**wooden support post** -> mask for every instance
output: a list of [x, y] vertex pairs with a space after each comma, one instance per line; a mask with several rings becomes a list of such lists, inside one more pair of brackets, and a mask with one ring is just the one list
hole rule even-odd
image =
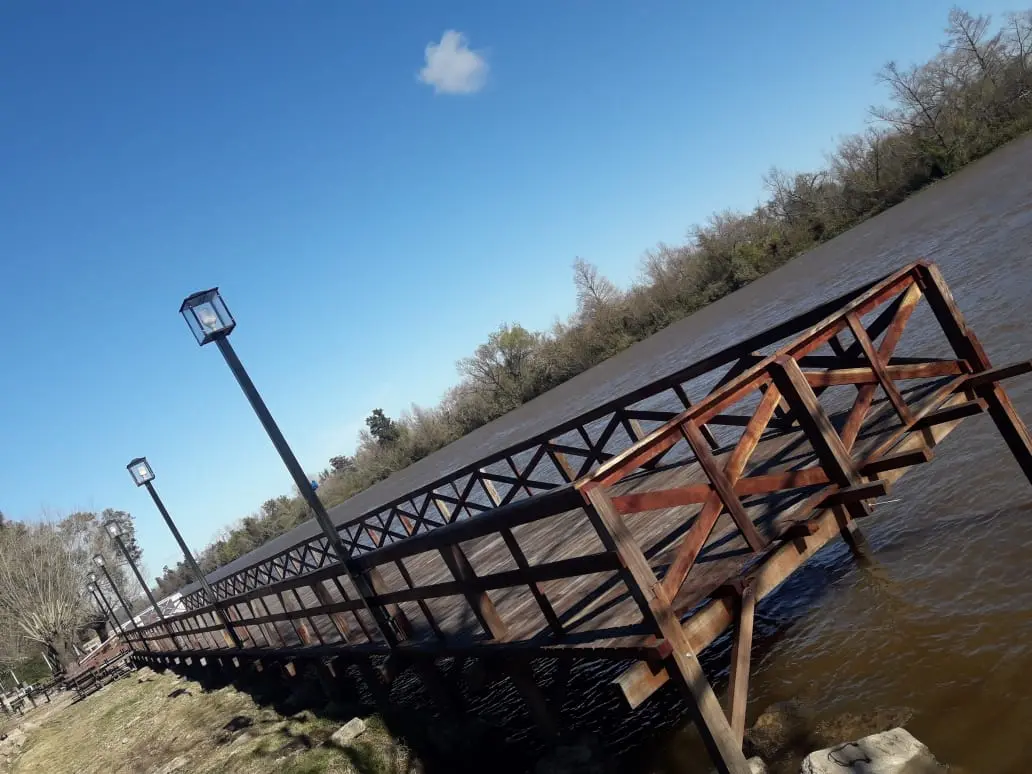
[[[484, 631], [496, 640], [503, 641], [509, 637], [508, 630], [487, 592], [474, 588], [477, 576], [470, 562], [459, 544], [449, 544], [437, 550], [453, 576], [462, 586], [463, 594]], [[435, 499], [436, 507], [448, 518], [450, 511], [446, 503]]]
[[506, 626], [486, 591], [474, 588], [477, 577], [473, 567], [459, 545], [453, 544], [440, 548], [439, 552], [454, 578], [462, 584], [463, 593], [481, 626], [494, 640], [504, 641], [510, 635]]
[[[347, 620], [343, 613], [331, 613], [329, 617], [335, 628], [343, 643], [347, 644], [350, 639], [350, 629], [348, 625]], [[316, 598], [321, 606], [327, 606], [334, 604], [334, 600], [323, 584], [322, 580], [314, 582], [311, 587]]]
[[457, 715], [462, 713], [463, 709], [461, 696], [453, 687], [449, 685], [447, 679], [434, 660], [414, 659], [412, 666], [427, 691], [434, 701], [444, 713]]
[[360, 656], [356, 662], [359, 670], [371, 694], [375, 704], [382, 715], [389, 713], [391, 708], [388, 686], [384, 682], [382, 674], [372, 663], [370, 658], [366, 656]]
[[[551, 631], [558, 637], [562, 637], [564, 633], [564, 628], [553, 607], [538, 583], [531, 581], [528, 585]], [[530, 569], [530, 565], [512, 530], [505, 526], [499, 531], [519, 570], [525, 571]], [[501, 499], [496, 489], [489, 480], [481, 479], [482, 486], [490, 501], [497, 507], [501, 503]]]
[[531, 715], [547, 739], [554, 739], [559, 736], [561, 729], [561, 724], [559, 719], [536, 680], [531, 663], [515, 661], [505, 665], [504, 669], [527, 705]]
[[[262, 624], [262, 630], [271, 647], [283, 647], [286, 643], [283, 637], [274, 623]], [[264, 609], [266, 618], [271, 615], [269, 608], [263, 597], [259, 596], [255, 600]]]
[[[367, 641], [373, 642], [374, 638], [368, 627], [359, 615], [357, 610], [352, 610], [352, 615], [365, 636]], [[350, 597], [338, 576], [333, 576], [331, 579], [337, 589], [343, 600], [350, 601]]]
[[[404, 610], [397, 604], [389, 604], [386, 609], [398, 640], [403, 640], [411, 638], [414, 630]], [[391, 590], [379, 570], [374, 567], [368, 570], [365, 574], [370, 586], [375, 594], [385, 594]]]
[[[796, 361], [789, 356], [781, 356], [772, 363], [770, 369], [775, 383], [789, 402], [800, 424], [810, 441], [820, 462], [831, 482], [845, 488], [865, 484], [864, 480], [854, 464], [847, 450]], [[868, 507], [863, 501], [854, 501], [834, 509], [843, 537], [855, 555], [865, 559], [869, 558], [869, 548], [853, 517], [869, 515]]]
[[[967, 362], [974, 373], [991, 370], [992, 365], [980, 342], [969, 328], [937, 266], [930, 264], [924, 264], [918, 268], [925, 285], [925, 295], [951, 346], [959, 358]], [[985, 401], [990, 415], [1026, 478], [1032, 483], [1032, 439], [1026, 426], [1018, 415], [1004, 388], [997, 381], [974, 387], [975, 395]]]
[[731, 657], [728, 716], [735, 738], [739, 744], [743, 744], [746, 719], [746, 715], [755, 605], [755, 595], [752, 589], [747, 585], [736, 599], [737, 623]]
[[669, 645], [671, 650], [669, 672], [680, 682], [682, 690], [690, 700], [702, 738], [720, 774], [748, 774], [750, 768], [718, 701], [668, 599], [644, 555], [606, 493], [596, 486], [581, 491], [586, 500], [585, 510], [606, 549], [619, 553], [625, 568], [622, 574], [629, 591], [638, 603], [646, 620]]

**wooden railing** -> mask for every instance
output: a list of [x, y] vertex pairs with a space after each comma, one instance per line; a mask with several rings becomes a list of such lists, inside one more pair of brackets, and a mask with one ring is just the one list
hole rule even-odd
[[[477, 514], [551, 490], [561, 483], [578, 479], [632, 445], [649, 432], [679, 413], [670, 407], [688, 408], [693, 404], [689, 395], [702, 390], [717, 390], [764, 359], [760, 352], [800, 333], [879, 283], [857, 289], [676, 372], [616, 398], [536, 436], [472, 463], [340, 525], [338, 529], [352, 557]], [[319, 570], [333, 563], [325, 537], [317, 535], [211, 582], [217, 597], [224, 599], [267, 584]], [[720, 427], [740, 423], [740, 418], [715, 415], [700, 430], [712, 448], [719, 447]], [[206, 604], [202, 592], [194, 586], [182, 598], [187, 608], [197, 608]]]
[[[402, 644], [416, 640], [437, 651], [499, 643], [559, 643], [569, 632], [542, 586], [548, 582], [625, 571], [614, 548], [540, 563], [528, 557], [514, 531], [517, 527], [552, 519], [591, 518], [594, 490], [604, 493], [638, 473], [657, 470], [667, 459], [693, 460], [704, 470], [706, 482], [607, 496], [607, 507], [620, 517], [649, 510], [691, 506], [700, 508], [659, 581], [664, 596], [675, 600], [722, 513], [729, 514], [751, 551], [766, 551], [772, 541], [758, 533], [740, 500], [748, 496], [777, 496], [806, 487], [821, 487], [795, 510], [802, 522], [812, 510], [837, 503], [853, 518], [867, 514], [864, 501], [885, 491], [879, 474], [928, 461], [927, 451], [891, 452], [902, 437], [923, 427], [985, 409], [988, 397], [996, 414], [1013, 411], [996, 396], [996, 379], [1023, 371], [1024, 363], [993, 373], [959, 316], [935, 267], [919, 262], [862, 289], [818, 309], [557, 428], [557, 433], [505, 451], [340, 528], [350, 552], [350, 571], [376, 574], [369, 605], [385, 610]], [[314, 539], [219, 582], [219, 605], [249, 649], [358, 645], [389, 652], [342, 567]], [[198, 651], [227, 648], [229, 642], [212, 603], [199, 605], [195, 599], [192, 610], [129, 635], [139, 649], [175, 650], [169, 631]], [[929, 286], [933, 309], [962, 358], [936, 359], [894, 356], [908, 321]], [[753, 454], [762, 439], [802, 433], [814, 447], [816, 461], [805, 468], [746, 475]], [[539, 614], [540, 627], [499, 614], [488, 593], [515, 588], [527, 590]], [[812, 418], [826, 390], [850, 384], [856, 392], [840, 430]], [[896, 422], [875, 447], [857, 442], [880, 389]], [[476, 540], [495, 540], [493, 564], [510, 569], [476, 572], [462, 545]], [[708, 395], [692, 405], [683, 383], [730, 364]], [[476, 620], [451, 626], [434, 604], [451, 597], [464, 601]], [[639, 406], [669, 390], [685, 408], [679, 412]], [[902, 393], [930, 380], [939, 386], [915, 408]], [[628, 655], [612, 638], [580, 632], [578, 644], [597, 638], [615, 658]], [[972, 398], [937, 414], [937, 406], [960, 390]], [[757, 349], [796, 332], [795, 337], [769, 355], [759, 355]], [[568, 433], [582, 436], [583, 446], [573, 446], [563, 440]], [[499, 463], [511, 468], [511, 477], [492, 471]], [[644, 624], [624, 631], [630, 637], [649, 628]], [[546, 476], [537, 477], [545, 460], [552, 465]], [[730, 452], [721, 464], [714, 455]]]

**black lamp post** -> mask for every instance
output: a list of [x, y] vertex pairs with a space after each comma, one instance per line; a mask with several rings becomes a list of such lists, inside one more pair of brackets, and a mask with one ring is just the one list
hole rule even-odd
[[122, 553], [146, 595], [159, 620], [177, 648], [181, 649], [181, 645], [172, 631], [151, 591], [131, 556], [123, 540], [121, 525], [114, 519], [110, 519], [104, 522], [104, 528]]
[[[94, 564], [99, 567], [122, 607], [127, 616], [127, 623], [131, 625], [134, 631], [138, 629], [134, 621], [132, 612], [121, 593], [118, 587], [113, 580], [106, 567], [103, 556], [99, 553], [93, 556]], [[146, 640], [140, 637], [145, 649], [150, 650], [150, 647]], [[125, 632], [123, 627], [123, 633]]]
[[135, 484], [146, 488], [177, 542], [189, 567], [203, 588], [209, 603], [213, 606], [220, 621], [235, 647], [242, 648], [243, 644], [221, 606], [217, 604], [214, 592], [201, 570], [153, 485], [155, 474], [145, 457], [140, 457], [131, 461], [127, 467]]
[[110, 604], [100, 588], [98, 576], [95, 572], [90, 572], [89, 577], [91, 584], [91, 591], [97, 600], [102, 613], [106, 614], [114, 627], [116, 632], [124, 636], [125, 632], [119, 623]]
[[216, 287], [192, 294], [183, 301], [180, 311], [200, 346], [215, 342], [295, 483], [301, 495], [311, 509], [333, 552], [356, 588], [365, 607], [372, 617], [381, 636], [390, 646], [397, 643], [393, 620], [380, 608], [371, 606], [367, 599], [375, 593], [368, 578], [360, 572], [353, 572], [348, 561], [349, 556], [337, 531], [306, 475], [230, 343], [228, 336], [237, 325]]

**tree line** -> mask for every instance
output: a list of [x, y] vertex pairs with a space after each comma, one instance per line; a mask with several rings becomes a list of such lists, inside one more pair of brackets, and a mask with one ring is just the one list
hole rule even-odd
[[[585, 259], [573, 263], [576, 313], [545, 331], [532, 332], [517, 324], [503, 324], [468, 357], [458, 362], [459, 381], [436, 407], [415, 407], [396, 420], [377, 408], [367, 420], [354, 454], [334, 457], [319, 477], [319, 494], [328, 506], [333, 506], [481, 426], [882, 211], [1032, 128], [1032, 10], [1009, 14], [994, 28], [990, 19], [955, 8], [949, 12], [943, 44], [928, 62], [906, 66], [890, 61], [875, 76], [890, 93], [887, 104], [870, 108], [871, 121], [863, 131], [843, 139], [820, 170], [793, 173], [773, 168], [765, 177], [767, 200], [750, 212], [721, 211], [691, 230], [683, 244], [658, 246], [643, 256], [639, 278], [627, 289], [618, 288]], [[310, 518], [301, 498], [284, 496], [266, 502], [259, 511], [225, 530], [198, 557], [205, 573], [246, 553]], [[165, 568], [158, 584], [163, 593], [171, 593], [193, 579], [181, 564]]]

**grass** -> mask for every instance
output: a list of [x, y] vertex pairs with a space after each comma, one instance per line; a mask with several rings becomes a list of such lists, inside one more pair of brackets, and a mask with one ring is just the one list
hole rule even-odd
[[251, 697], [230, 687], [208, 692], [170, 673], [158, 674], [145, 669], [106, 687], [82, 701], [57, 707], [35, 718], [29, 713], [26, 740], [19, 753], [0, 766], [5, 774], [102, 774], [165, 774], [169, 770], [180, 772], [246, 774], [404, 774], [416, 765], [407, 750], [392, 738], [376, 716], [366, 719], [367, 729], [349, 748], [338, 749], [327, 742], [340, 723], [303, 712], [287, 718], [255, 703]]

